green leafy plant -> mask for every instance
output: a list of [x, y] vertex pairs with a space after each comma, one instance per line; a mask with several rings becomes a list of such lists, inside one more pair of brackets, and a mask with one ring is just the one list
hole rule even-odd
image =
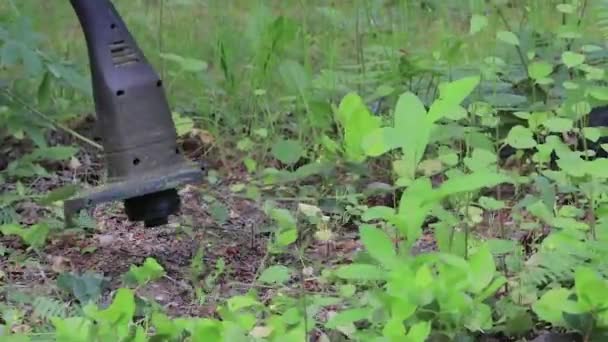
[[129, 270], [129, 271], [125, 276], [128, 281], [133, 281], [138, 285], [142, 285], [160, 278], [165, 275], [165, 270], [154, 258], [148, 257], [141, 266], [136, 266], [132, 265]]

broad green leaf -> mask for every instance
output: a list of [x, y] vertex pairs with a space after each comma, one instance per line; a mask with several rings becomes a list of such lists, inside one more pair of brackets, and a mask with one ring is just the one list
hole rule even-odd
[[136, 328], [135, 335], [132, 340], [132, 342], [148, 342], [148, 336], [143, 327], [141, 326], [137, 326]]
[[288, 165], [296, 163], [300, 159], [304, 152], [303, 148], [299, 141], [295, 140], [278, 140], [272, 147], [272, 153], [275, 158], [283, 163]]
[[131, 265], [127, 276], [132, 278], [136, 283], [140, 285], [160, 278], [165, 275], [165, 271], [163, 267], [152, 257], [147, 257], [142, 266]]
[[402, 319], [391, 317], [386, 323], [382, 330], [382, 335], [390, 340], [397, 340], [406, 334], [406, 330]]
[[480, 206], [482, 206], [484, 209], [493, 211], [494, 210], [499, 210], [504, 208], [505, 207], [505, 203], [506, 202], [497, 200], [491, 197], [481, 196], [478, 201]]
[[483, 244], [478, 250], [477, 252], [470, 257], [469, 261], [471, 268], [472, 283], [471, 290], [474, 293], [479, 293], [489, 285], [493, 278], [496, 270], [496, 267], [494, 259], [489, 249], [487, 244]]
[[608, 285], [605, 279], [601, 278], [596, 271], [588, 267], [581, 266], [576, 269], [574, 278], [577, 298], [579, 303], [581, 303], [581, 309], [588, 311], [593, 311], [608, 308], [608, 297], [605, 296], [608, 291]]
[[412, 243], [420, 237], [421, 233], [421, 227], [423, 223], [433, 206], [435, 206], [439, 199], [435, 190], [433, 190], [430, 179], [426, 177], [421, 177], [413, 181], [402, 194], [399, 204], [398, 219], [395, 223], [400, 231], [407, 237], [408, 242]]
[[346, 326], [354, 323], [361, 320], [365, 320], [369, 318], [372, 310], [371, 306], [370, 308], [359, 308], [349, 309], [339, 312], [335, 315], [330, 318], [325, 325], [328, 329], [335, 329], [342, 326]]
[[479, 32], [488, 25], [488, 20], [486, 16], [477, 14], [473, 14], [471, 17], [470, 22], [470, 29], [469, 34], [473, 35]]
[[288, 210], [281, 208], [272, 208], [269, 212], [270, 217], [277, 222], [279, 230], [276, 234], [276, 243], [280, 246], [284, 247], [289, 245], [297, 240], [298, 234], [296, 223], [296, 221], [292, 214]]
[[357, 280], [366, 281], [381, 280], [386, 279], [387, 273], [374, 265], [364, 264], [349, 264], [351, 265], [340, 266], [335, 272], [336, 276], [343, 279], [350, 280]]
[[[220, 323], [214, 320], [208, 319], [202, 319], [193, 322], [192, 328], [188, 329], [192, 332], [192, 342], [222, 341], [230, 341], [227, 336], [229, 328], [227, 328]], [[236, 339], [240, 342], [243, 341], [243, 337], [240, 340]]]
[[451, 178], [441, 184], [438, 190], [438, 194], [443, 197], [446, 197], [455, 194], [475, 191], [484, 188], [493, 187], [502, 183], [510, 181], [508, 177], [494, 171], [480, 171], [458, 177]]
[[365, 158], [364, 150], [362, 145], [363, 141], [366, 136], [380, 127], [381, 119], [372, 115], [360, 96], [354, 93], [348, 93], [342, 100], [339, 106], [336, 116], [344, 131], [344, 149], [347, 157], [350, 161], [359, 162], [363, 161]]
[[289, 210], [282, 208], [272, 208], [269, 212], [269, 216], [278, 223], [281, 228], [296, 228], [296, 221], [295, 219]]
[[63, 319], [58, 317], [52, 317], [51, 320], [55, 328], [55, 337], [57, 341], [74, 342], [87, 342], [94, 340], [91, 335], [92, 335], [93, 322], [83, 317], [77, 317], [71, 317]]
[[351, 284], [347, 284], [340, 286], [339, 291], [341, 297], [348, 298], [352, 297], [356, 292], [357, 289], [355, 285]]
[[479, 302], [483, 302], [484, 301], [488, 298], [496, 294], [497, 291], [506, 283], [507, 283], [507, 279], [503, 276], [499, 276], [496, 278], [494, 278], [492, 282], [484, 289], [479, 293], [475, 299]]
[[289, 280], [291, 276], [289, 268], [281, 265], [275, 265], [267, 268], [263, 271], [259, 278], [259, 281], [270, 284], [274, 283], [281, 284]]
[[212, 201], [214, 202], [209, 205], [209, 212], [211, 216], [211, 217], [215, 222], [216, 223], [221, 225], [226, 223], [230, 217], [230, 213], [228, 207], [222, 203], [218, 201]]
[[578, 68], [586, 73], [585, 78], [590, 81], [595, 80], [599, 81], [600, 80], [604, 79], [605, 75], [605, 71], [603, 68], [595, 67], [584, 64], [583, 64], [578, 67]]
[[439, 86], [440, 98], [448, 103], [453, 106], [460, 105], [474, 90], [478, 86], [480, 82], [480, 75], [470, 76], [461, 78], [457, 80], [447, 83], [441, 83]]
[[80, 275], [69, 273], [63, 273], [58, 276], [57, 281], [57, 286], [61, 289], [71, 294], [83, 305], [85, 305], [90, 302], [95, 302], [102, 294], [104, 283], [104, 277], [98, 274], [87, 272], [87, 273]]
[[492, 309], [489, 305], [481, 303], [477, 303], [473, 309], [471, 314], [466, 321], [465, 325], [469, 330], [474, 331], [480, 331], [482, 332], [491, 329], [493, 324], [492, 315]]
[[543, 125], [548, 128], [550, 132], [555, 132], [564, 133], [569, 131], [572, 130], [573, 126], [573, 122], [571, 119], [565, 118], [555, 117], [553, 117], [548, 119], [543, 122]]
[[227, 304], [230, 311], [234, 312], [238, 311], [242, 309], [249, 308], [254, 306], [258, 306], [262, 305], [261, 303], [250, 295], [238, 295], [232, 297], [228, 299]]
[[67, 199], [73, 195], [79, 190], [80, 186], [73, 184], [70, 184], [63, 186], [53, 190], [50, 192], [43, 198], [39, 202], [40, 204], [45, 205], [49, 205], [55, 202], [60, 201]]
[[381, 219], [388, 220], [392, 218], [395, 214], [395, 209], [390, 207], [382, 206], [374, 206], [367, 209], [363, 214], [361, 218], [365, 223], [372, 220]]
[[517, 36], [512, 32], [502, 30], [504, 31], [498, 31], [496, 35], [497, 39], [511, 45], [518, 46], [519, 44], [519, 40]]
[[570, 153], [565, 154], [561, 155], [558, 152], [558, 158], [557, 163], [560, 169], [565, 172], [569, 175], [575, 177], [582, 177], [587, 173], [588, 164], [577, 155]]
[[72, 157], [78, 150], [71, 146], [52, 146], [54, 147], [40, 148], [34, 151], [31, 155], [32, 160], [42, 160], [59, 161], [66, 160]]
[[564, 81], [562, 84], [565, 89], [570, 90], [575, 90], [580, 88], [579, 84], [575, 82], [571, 81]]
[[528, 99], [524, 96], [516, 94], [504, 93], [496, 94], [491, 93], [483, 95], [483, 99], [495, 107], [516, 107], [526, 103]]
[[407, 334], [406, 339], [409, 342], [425, 342], [429, 336], [431, 332], [431, 321], [422, 321], [416, 323], [412, 325]]
[[483, 149], [475, 148], [470, 157], [466, 157], [464, 160], [464, 164], [472, 171], [481, 171], [486, 170], [497, 162], [497, 158], [496, 154], [487, 150]]
[[552, 73], [553, 69], [553, 65], [547, 62], [541, 61], [537, 61], [539, 62], [534, 62], [529, 65], [528, 68], [528, 72], [531, 78], [538, 81], [546, 78]]
[[[416, 299], [415, 303], [408, 303], [410, 302], [395, 304], [396, 305], [402, 306], [410, 310], [413, 315], [416, 307], [414, 304], [422, 306], [432, 303], [435, 298], [434, 295], [434, 282], [437, 280], [428, 265], [423, 265], [416, 271], [414, 283], [415, 287], [413, 288], [408, 284], [412, 281], [404, 282], [403, 284], [407, 289], [414, 290], [416, 294]], [[399, 272], [396, 268], [395, 272]], [[406, 312], [410, 315], [410, 311]]]
[[585, 55], [569, 51], [567, 51], [562, 54], [562, 61], [568, 68], [572, 68], [581, 65], [585, 60]]
[[578, 102], [577, 102], [571, 106], [571, 110], [573, 111], [576, 116], [576, 118], [579, 118], [585, 116], [590, 113], [592, 109], [590, 103], [587, 101], [580, 101]]
[[123, 338], [128, 335], [130, 324], [135, 313], [135, 308], [136, 308], [134, 295], [132, 290], [124, 288], [119, 288], [111, 304], [107, 309], [95, 312], [90, 314], [100, 321], [111, 326], [112, 326], [112, 332]]
[[445, 118], [456, 121], [464, 119], [468, 117], [468, 113], [466, 109], [461, 106], [453, 106], [452, 108], [445, 113]]
[[398, 100], [395, 110], [395, 121], [394, 125], [396, 133], [401, 139], [401, 145], [404, 156], [404, 159], [410, 170], [415, 170], [417, 165], [423, 157], [427, 145], [430, 139], [431, 124], [426, 117], [426, 111], [423, 104], [417, 96], [412, 93], [408, 92], [401, 95]]
[[604, 87], [596, 86], [597, 87], [592, 87], [589, 91], [589, 95], [597, 100], [604, 101], [608, 101], [608, 87]]
[[545, 293], [541, 298], [532, 305], [532, 309], [540, 319], [558, 326], [563, 326], [564, 322], [563, 317], [563, 312], [564, 304], [568, 301], [571, 294], [570, 290], [563, 288], [554, 288]]
[[184, 329], [184, 328], [179, 326], [175, 321], [171, 319], [163, 313], [155, 311], [151, 315], [151, 322], [154, 327], [157, 336], [163, 336], [168, 339], [177, 339]]
[[26, 228], [24, 228], [19, 225], [15, 224], [10, 224], [0, 225], [0, 232], [5, 235], [14, 235], [18, 236], [29, 246], [35, 249], [38, 249], [44, 246], [50, 230], [49, 226], [45, 222], [41, 222]]
[[393, 243], [385, 232], [369, 224], [365, 224], [360, 226], [359, 230], [362, 243], [366, 248], [367, 252], [383, 266], [389, 268], [393, 266], [395, 262], [396, 254]]
[[4, 326], [0, 325], [0, 333], [3, 338], [3, 342], [33, 342], [32, 338], [30, 336], [22, 334], [16, 333], [18, 334], [13, 334], [4, 336], [3, 331]]
[[517, 245], [516, 241], [508, 239], [488, 239], [487, 243], [490, 250], [493, 254], [506, 254], [515, 252], [518, 245]]
[[361, 147], [366, 155], [372, 157], [377, 157], [403, 145], [396, 129], [392, 127], [382, 127], [374, 130], [368, 134], [363, 138]]
[[282, 229], [277, 233], [276, 237], [276, 241], [279, 246], [283, 246], [284, 247], [290, 245], [296, 241], [298, 236], [298, 232], [297, 229], [293, 228], [291, 229]]
[[515, 312], [510, 312], [506, 318], [505, 327], [505, 333], [512, 335], [522, 335], [530, 331], [534, 328], [535, 322], [530, 312], [524, 307], [518, 308], [511, 309]]
[[596, 127], [584, 127], [582, 130], [584, 137], [589, 140], [596, 143], [601, 136], [601, 130]]
[[517, 125], [512, 127], [507, 136], [505, 142], [514, 148], [519, 149], [527, 149], [535, 147], [537, 143], [535, 139], [531, 130], [521, 125]]
[[186, 116], [184, 116], [177, 112], [173, 112], [172, 117], [178, 136], [184, 136], [191, 132], [194, 127], [194, 123], [192, 119]]

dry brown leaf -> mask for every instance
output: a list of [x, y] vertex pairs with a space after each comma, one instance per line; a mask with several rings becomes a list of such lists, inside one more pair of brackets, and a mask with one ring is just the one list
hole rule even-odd
[[196, 129], [192, 129], [190, 134], [192, 138], [193, 137], [196, 138], [206, 145], [210, 145], [214, 143], [215, 139], [211, 133], [205, 130], [194, 128]]
[[82, 165], [80, 161], [76, 157], [72, 156], [69, 163], [69, 167], [70, 169], [75, 170], [79, 169]]
[[52, 256], [51, 259], [51, 268], [53, 272], [58, 273], [63, 273], [69, 271], [70, 267], [70, 260], [64, 257], [60, 256]]
[[307, 266], [309, 267], [304, 267], [302, 272], [304, 276], [310, 277], [311, 276], [314, 274], [314, 270], [313, 267]]

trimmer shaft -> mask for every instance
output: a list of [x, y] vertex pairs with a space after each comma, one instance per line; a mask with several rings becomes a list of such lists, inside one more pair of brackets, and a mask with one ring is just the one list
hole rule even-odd
[[130, 221], [144, 221], [146, 226], [155, 226], [167, 223], [168, 216], [179, 211], [180, 201], [176, 189], [179, 185], [201, 181], [203, 175], [200, 169], [185, 159], [177, 145], [177, 135], [161, 79], [147, 60], [116, 10], [109, 0], [70, 0], [84, 33], [87, 45], [96, 113], [102, 139], [107, 172], [107, 185], [67, 201], [64, 208], [67, 224], [71, 224], [71, 216], [80, 210], [107, 201], [124, 200], [125, 210]]

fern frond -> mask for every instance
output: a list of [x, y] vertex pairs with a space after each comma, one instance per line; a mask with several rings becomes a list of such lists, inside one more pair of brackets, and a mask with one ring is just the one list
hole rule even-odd
[[594, 5], [593, 12], [595, 16], [594, 21], [605, 40], [608, 40], [608, 0], [595, 0]]
[[542, 250], [533, 255], [526, 263], [520, 275], [521, 281], [527, 286], [540, 287], [550, 283], [570, 283], [573, 281], [575, 272], [578, 267], [584, 265], [599, 271], [604, 276], [608, 276], [608, 268], [606, 265], [608, 258], [608, 248], [607, 241], [587, 239], [582, 235], [581, 239], [571, 240], [570, 243], [563, 241], [559, 248]]
[[553, 251], [549, 252], [538, 252], [527, 264], [520, 276], [524, 284], [536, 287], [555, 282], [564, 282], [573, 279], [576, 267], [584, 262], [584, 258], [579, 255], [565, 253], [561, 251]]
[[49, 321], [52, 317], [56, 317], [65, 318], [68, 313], [68, 305], [62, 302], [52, 298], [39, 296], [35, 298], [31, 304], [33, 308], [34, 315], [42, 320]]

